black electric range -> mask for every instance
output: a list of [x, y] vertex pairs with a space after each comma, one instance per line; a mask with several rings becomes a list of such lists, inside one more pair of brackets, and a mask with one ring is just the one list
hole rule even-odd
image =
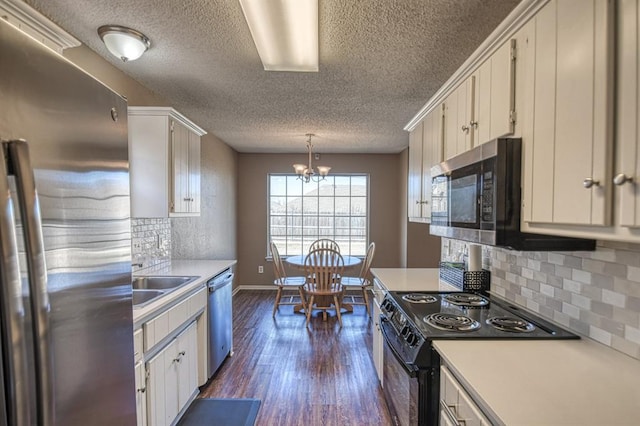
[[[579, 336], [495, 296], [482, 293], [448, 292], [391, 292], [387, 293], [381, 305], [381, 317], [380, 326], [385, 341], [384, 376], [385, 383], [383, 390], [392, 415], [397, 424], [416, 425], [437, 425], [439, 409], [439, 380], [440, 358], [431, 343], [438, 339], [578, 339]], [[399, 396], [402, 389], [414, 389], [410, 394]], [[405, 405], [405, 399], [413, 402]]]

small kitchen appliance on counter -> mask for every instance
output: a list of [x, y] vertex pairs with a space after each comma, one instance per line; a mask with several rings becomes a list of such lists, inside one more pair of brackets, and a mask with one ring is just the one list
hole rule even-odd
[[384, 394], [391, 414], [397, 425], [437, 425], [439, 421], [440, 373], [440, 357], [432, 345], [433, 339], [578, 339], [578, 336], [539, 317], [523, 310], [498, 297], [479, 293], [461, 292], [398, 292], [392, 291], [387, 293], [381, 305], [380, 325], [384, 339]]

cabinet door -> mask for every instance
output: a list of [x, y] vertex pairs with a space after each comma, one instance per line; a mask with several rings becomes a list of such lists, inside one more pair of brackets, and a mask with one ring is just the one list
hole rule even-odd
[[423, 132], [422, 163], [422, 182], [421, 189], [422, 193], [421, 197], [422, 203], [422, 218], [429, 221], [431, 213], [431, 191], [432, 187], [431, 176], [431, 167], [441, 162], [442, 158], [443, 137], [442, 130], [443, 114], [442, 105], [428, 113], [424, 120]]
[[135, 375], [136, 397], [136, 408], [137, 426], [147, 426], [146, 398], [147, 392], [146, 373], [143, 362], [140, 362], [135, 365]]
[[612, 45], [611, 2], [604, 0], [552, 0], [535, 17], [535, 50], [533, 140], [533, 161], [531, 174], [524, 179], [532, 179], [531, 192], [531, 218], [533, 222], [597, 225], [610, 225], [611, 192], [612, 108]]
[[188, 213], [190, 208], [189, 185], [189, 131], [186, 127], [175, 121], [172, 121], [171, 133], [172, 139], [172, 175], [173, 183], [172, 187], [173, 213]]
[[178, 350], [177, 340], [175, 339], [147, 363], [147, 370], [149, 371], [148, 386], [148, 422], [150, 426], [169, 426], [178, 414], [178, 363], [176, 362]]
[[200, 213], [201, 193], [201, 169], [200, 165], [201, 157], [201, 143], [200, 136], [192, 132], [189, 132], [188, 141], [189, 174], [189, 194], [188, 198], [190, 198], [189, 213]]
[[194, 322], [177, 337], [177, 349], [178, 391], [178, 411], [182, 410], [194, 392], [197, 388], [197, 379], [198, 375], [197, 368], [197, 338], [196, 323]]
[[472, 129], [470, 122], [473, 115], [473, 104], [474, 100], [473, 91], [473, 78], [470, 77], [448, 96], [445, 101], [445, 121], [444, 144], [444, 158], [447, 159], [468, 150], [473, 146]]
[[491, 56], [490, 81], [490, 121], [489, 140], [505, 136], [514, 133], [515, 117], [515, 68], [516, 40], [512, 39], [507, 42]]
[[616, 167], [614, 171], [614, 176], [619, 204], [618, 216], [620, 225], [627, 227], [640, 227], [640, 125], [640, 83], [640, 66], [638, 65], [640, 44], [640, 5], [638, 0], [625, 0], [619, 5], [618, 20], [618, 76], [616, 80], [618, 84], [617, 95], [617, 148]]
[[422, 162], [422, 148], [423, 126], [422, 122], [410, 132], [409, 139], [409, 162], [408, 185], [408, 216], [411, 218], [421, 218], [421, 204]]
[[373, 360], [377, 375], [382, 387], [383, 385], [383, 352], [384, 354], [383, 346], [384, 342], [383, 341], [382, 332], [379, 325], [381, 311], [377, 301], [373, 300], [373, 325], [372, 336], [373, 334], [372, 344]]
[[472, 122], [473, 127], [475, 144], [477, 145], [485, 143], [491, 140], [491, 98], [492, 94], [491, 89], [492, 80], [491, 78], [492, 62], [490, 57], [479, 68], [473, 75], [475, 81], [474, 118]]

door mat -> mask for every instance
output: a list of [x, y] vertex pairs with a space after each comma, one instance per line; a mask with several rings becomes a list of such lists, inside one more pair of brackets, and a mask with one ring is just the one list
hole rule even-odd
[[257, 399], [211, 399], [205, 398], [194, 400], [179, 422], [177, 426], [254, 426], [257, 415], [260, 407], [261, 401]]

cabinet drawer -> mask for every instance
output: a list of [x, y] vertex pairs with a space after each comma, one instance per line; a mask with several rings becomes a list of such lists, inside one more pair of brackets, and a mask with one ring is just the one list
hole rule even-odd
[[142, 328], [141, 328], [134, 331], [134, 358], [135, 362], [137, 362], [142, 358], [143, 352], [143, 332]]
[[[467, 426], [489, 426], [491, 423], [467, 393], [463, 387], [445, 366], [441, 366], [440, 394], [441, 404], [447, 406], [441, 408], [441, 419], [445, 419], [447, 423], [454, 424], [453, 420], [457, 423]], [[447, 410], [455, 419], [446, 414]]]
[[144, 336], [144, 350], [147, 351], [177, 329], [189, 319], [200, 311], [206, 306], [207, 300], [207, 288], [202, 288], [194, 294], [181, 301], [156, 317], [143, 324]]

